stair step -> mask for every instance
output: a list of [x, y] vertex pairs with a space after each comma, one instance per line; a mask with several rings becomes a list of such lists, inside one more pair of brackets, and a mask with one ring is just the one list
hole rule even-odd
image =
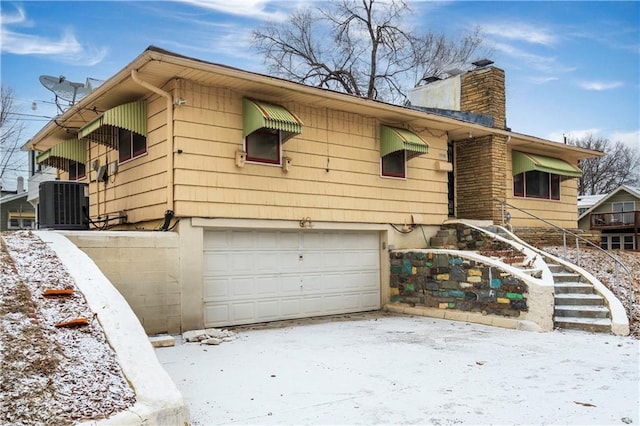
[[578, 294], [593, 294], [594, 290], [593, 286], [589, 284], [576, 282], [563, 282], [554, 284], [554, 289], [556, 294], [567, 294], [571, 293]]
[[548, 264], [549, 270], [553, 273], [551, 274], [557, 273], [561, 273], [565, 271], [564, 267], [562, 265], [552, 264]]
[[606, 306], [588, 305], [555, 305], [554, 314], [556, 318], [574, 317], [575, 318], [609, 318], [609, 310]]
[[572, 305], [604, 305], [604, 299], [602, 296], [595, 294], [579, 294], [572, 293], [568, 294], [555, 294], [555, 305], [561, 306]]
[[577, 274], [569, 272], [560, 272], [558, 273], [552, 273], [554, 280], [554, 282], [558, 283], [559, 282], [578, 282], [581, 278], [581, 276]]
[[554, 317], [554, 323], [557, 328], [575, 329], [594, 332], [611, 332], [611, 323], [610, 319], [594, 318], [563, 317], [562, 317]]

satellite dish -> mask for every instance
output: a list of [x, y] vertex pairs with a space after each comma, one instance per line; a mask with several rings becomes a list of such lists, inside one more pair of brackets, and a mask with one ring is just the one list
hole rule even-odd
[[43, 86], [55, 94], [55, 101], [60, 112], [64, 112], [64, 108], [60, 105], [59, 100], [63, 100], [68, 103], [68, 107], [73, 105], [80, 100], [93, 91], [94, 87], [100, 85], [102, 81], [95, 79], [87, 78], [86, 83], [78, 83], [67, 81], [64, 76], [54, 77], [55, 76], [41, 75], [39, 80]]

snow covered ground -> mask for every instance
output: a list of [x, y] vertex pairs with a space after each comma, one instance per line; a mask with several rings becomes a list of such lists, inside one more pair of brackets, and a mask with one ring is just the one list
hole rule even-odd
[[526, 332], [430, 318], [371, 313], [323, 319], [292, 321], [236, 329], [237, 339], [214, 346], [178, 342], [175, 347], [159, 348], [155, 352], [189, 404], [193, 425], [232, 424], [619, 424], [640, 422], [639, 355], [640, 341], [627, 337], [571, 331], [544, 333]]

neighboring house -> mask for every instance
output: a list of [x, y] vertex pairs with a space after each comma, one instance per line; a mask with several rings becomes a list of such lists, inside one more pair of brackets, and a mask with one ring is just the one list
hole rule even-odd
[[582, 216], [582, 214], [588, 210], [601, 200], [601, 199], [608, 194], [596, 194], [594, 195], [586, 195], [578, 196], [577, 200], [578, 212], [578, 217]]
[[32, 205], [35, 210], [35, 223], [36, 227], [39, 227], [40, 220], [39, 215], [39, 186], [41, 182], [59, 179], [59, 174], [65, 170], [39, 163], [36, 160], [38, 152], [33, 151], [29, 151], [29, 176], [27, 188], [27, 201]]
[[604, 249], [640, 250], [640, 188], [622, 185], [610, 193], [602, 196], [589, 208], [580, 215], [578, 224], [580, 229], [600, 232], [600, 245]]
[[35, 229], [35, 211], [33, 206], [27, 202], [27, 193], [24, 188], [23, 178], [18, 176], [16, 191], [3, 191], [0, 200], [0, 231], [14, 230]]
[[[179, 55], [151, 46], [92, 93], [44, 127], [27, 145], [39, 153], [38, 162], [60, 169], [60, 178], [89, 184], [89, 213], [93, 227], [129, 230], [170, 230], [179, 233], [179, 293], [183, 329], [378, 309], [389, 300], [389, 248], [422, 248], [448, 218], [502, 221], [501, 201], [512, 204], [565, 228], [577, 227], [576, 182], [578, 161], [601, 153], [515, 133], [506, 128], [504, 71], [489, 65], [452, 78], [460, 84], [459, 114], [426, 106], [404, 107], [312, 87]], [[542, 225], [514, 210], [511, 223], [516, 228]]]

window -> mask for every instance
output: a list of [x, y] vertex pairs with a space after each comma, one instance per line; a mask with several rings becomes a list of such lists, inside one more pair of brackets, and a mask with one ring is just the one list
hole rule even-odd
[[28, 229], [34, 229], [34, 219], [26, 217], [14, 216], [13, 217], [10, 212], [7, 229], [11, 230]]
[[146, 137], [134, 132], [119, 127], [118, 132], [118, 140], [119, 162], [123, 162], [139, 156], [147, 152]]
[[281, 164], [281, 138], [280, 131], [278, 130], [266, 128], [261, 128], [246, 136], [245, 141], [245, 148], [247, 155], [247, 161], [275, 164]]
[[382, 157], [381, 156], [381, 160], [382, 176], [391, 177], [402, 178], [406, 178], [406, 161], [405, 150], [400, 150], [388, 154]]
[[69, 180], [80, 180], [86, 176], [86, 167], [84, 163], [78, 162], [72, 160], [68, 160], [69, 172]]
[[634, 236], [632, 235], [624, 235], [623, 238], [623, 248], [626, 250], [633, 250], [635, 249], [634, 244]]
[[558, 175], [537, 171], [528, 171], [513, 176], [514, 196], [533, 198], [538, 198], [556, 200], [560, 200], [560, 176]]
[[602, 234], [600, 246], [604, 249], [613, 249], [617, 250], [621, 249], [628, 250], [636, 250], [634, 235], [628, 234], [630, 235]]
[[634, 224], [634, 216], [635, 204], [632, 200], [627, 202], [612, 202], [612, 211], [614, 214], [612, 220], [613, 223], [620, 224]]

